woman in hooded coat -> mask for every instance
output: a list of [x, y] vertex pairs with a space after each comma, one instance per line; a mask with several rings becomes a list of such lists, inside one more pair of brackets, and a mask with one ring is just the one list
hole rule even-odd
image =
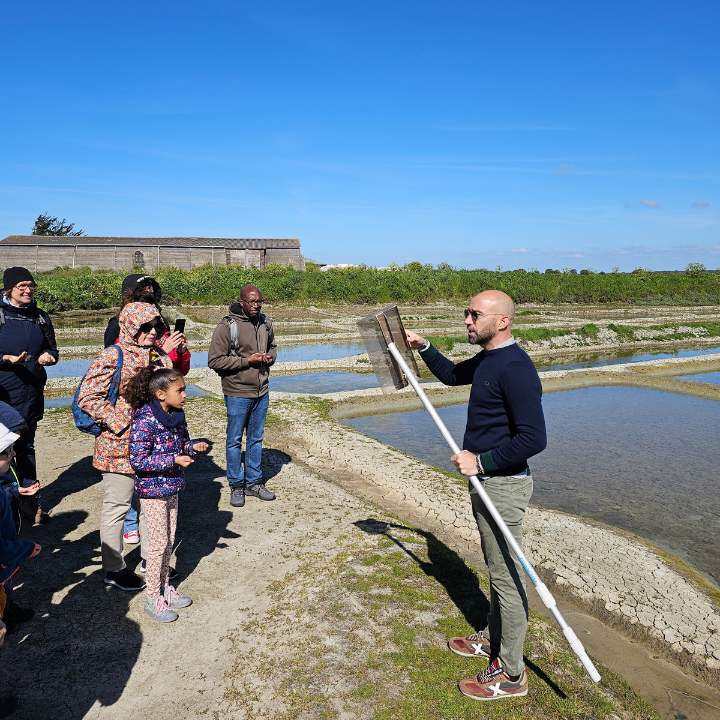
[[[134, 495], [134, 473], [129, 462], [129, 428], [133, 410], [120, 393], [115, 406], [106, 399], [118, 364], [118, 348], [123, 352], [123, 361], [120, 386], [121, 392], [130, 378], [139, 370], [153, 363], [158, 367], [172, 368], [172, 364], [167, 354], [155, 345], [158, 333], [164, 331], [164, 325], [157, 306], [146, 303], [130, 303], [119, 314], [120, 335], [118, 343], [106, 348], [95, 358], [82, 383], [77, 403], [100, 427], [102, 431], [95, 441], [93, 465], [103, 473], [104, 498], [101, 512], [100, 529], [103, 569], [106, 574], [103, 582], [130, 591], [141, 590], [145, 585], [144, 581], [126, 566], [123, 557], [123, 522]], [[141, 557], [147, 557], [147, 534], [144, 519], [140, 513]]]
[[[0, 294], [0, 310], [3, 322], [0, 328], [0, 400], [14, 407], [26, 421], [27, 429], [15, 446], [17, 470], [24, 487], [38, 488], [35, 452], [35, 436], [38, 423], [44, 415], [44, 390], [47, 379], [46, 366], [54, 365], [58, 360], [58, 352], [53, 326], [48, 314], [39, 308], [34, 298], [36, 283], [31, 273], [25, 267], [10, 267], [5, 270], [3, 276], [4, 291]], [[39, 494], [36, 489], [32, 494], [23, 493], [20, 505], [23, 515], [32, 522], [44, 522], [49, 516], [40, 509]]]

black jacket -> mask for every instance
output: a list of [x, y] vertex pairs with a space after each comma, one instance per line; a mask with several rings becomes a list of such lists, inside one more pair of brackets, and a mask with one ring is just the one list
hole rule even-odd
[[3, 294], [0, 294], [0, 306], [5, 316], [5, 323], [0, 332], [0, 358], [5, 355], [19, 355], [26, 351], [29, 355], [25, 362], [13, 364], [0, 360], [0, 401], [6, 402], [18, 411], [27, 422], [35, 422], [43, 418], [44, 404], [43, 391], [48, 378], [44, 367], [38, 363], [38, 359], [45, 351], [58, 360], [58, 352], [52, 323], [48, 314], [38, 308], [34, 300], [28, 306], [20, 308], [9, 303]]

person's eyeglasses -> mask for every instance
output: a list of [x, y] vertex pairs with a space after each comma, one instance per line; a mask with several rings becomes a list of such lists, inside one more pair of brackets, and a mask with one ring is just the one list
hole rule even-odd
[[13, 445], [10, 446], [4, 450], [0, 451], [0, 457], [6, 457], [8, 456], [12, 453], [13, 449]]
[[151, 332], [151, 330], [155, 329], [159, 332], [162, 326], [160, 322], [155, 321], [153, 322], [144, 323], [140, 325], [139, 331], [143, 333], [147, 333]]
[[264, 303], [263, 302], [262, 300], [243, 300], [241, 301], [249, 305], [256, 306], [260, 306]]
[[34, 283], [31, 283], [27, 284], [20, 284], [15, 286], [17, 289], [22, 291], [27, 290], [33, 291], [36, 289], [37, 285]]
[[473, 322], [477, 322], [478, 318], [485, 319], [483, 318], [494, 316], [503, 315], [500, 313], [492, 313], [485, 315], [475, 310], [468, 308], [464, 309], [464, 316], [466, 319], [470, 315], [472, 318]]

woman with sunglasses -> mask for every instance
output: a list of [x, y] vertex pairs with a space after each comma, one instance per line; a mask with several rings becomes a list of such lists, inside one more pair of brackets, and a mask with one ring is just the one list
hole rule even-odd
[[[118, 343], [102, 350], [92, 363], [81, 386], [77, 404], [103, 429], [95, 443], [93, 465], [103, 473], [104, 496], [100, 522], [100, 534], [102, 550], [102, 565], [105, 572], [104, 582], [126, 591], [137, 591], [145, 587], [144, 581], [125, 565], [123, 557], [123, 523], [134, 494], [134, 473], [130, 465], [128, 443], [132, 409], [121, 393], [115, 405], [108, 401], [108, 393], [118, 365], [119, 349], [123, 358], [120, 389], [141, 369], [151, 364], [157, 367], [172, 368], [172, 363], [164, 350], [155, 345], [158, 334], [164, 332], [164, 325], [157, 307], [152, 304], [135, 302], [126, 305], [119, 315], [120, 334]], [[139, 526], [142, 558], [147, 558], [147, 535], [144, 517], [140, 512]]]
[[3, 281], [4, 290], [0, 295], [0, 399], [15, 408], [25, 420], [27, 428], [15, 446], [17, 470], [22, 482], [20, 509], [24, 517], [33, 522], [42, 522], [49, 518], [40, 508], [35, 453], [35, 436], [38, 422], [42, 419], [44, 411], [44, 390], [47, 379], [45, 367], [58, 362], [58, 351], [53, 328], [49, 315], [38, 308], [34, 296], [37, 286], [31, 273], [25, 267], [11, 267], [4, 270]]
[[157, 305], [162, 320], [165, 326], [163, 332], [159, 332], [156, 342], [163, 350], [169, 354], [175, 368], [184, 376], [189, 372], [191, 355], [187, 346], [187, 341], [183, 333], [170, 331], [168, 322], [162, 315], [162, 310], [159, 305], [162, 294], [160, 286], [156, 280], [150, 276], [142, 274], [130, 274], [123, 280], [121, 288], [121, 304], [118, 314], [110, 318], [104, 336], [104, 342], [105, 348], [118, 342], [120, 330], [119, 323], [119, 315], [125, 306], [133, 302], [142, 302]]

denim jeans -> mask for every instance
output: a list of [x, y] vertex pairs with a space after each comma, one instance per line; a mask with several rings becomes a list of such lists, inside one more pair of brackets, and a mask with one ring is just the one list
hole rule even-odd
[[126, 534], [132, 532], [139, 532], [138, 513], [138, 499], [136, 495], [133, 495], [131, 505], [126, 515], [124, 523], [123, 533]]
[[[503, 667], [510, 675], [517, 675], [524, 671], [523, 646], [528, 620], [528, 604], [525, 586], [525, 571], [476, 492], [470, 485], [472, 505], [480, 533], [483, 554], [489, 571], [490, 587], [490, 607], [483, 633], [490, 643], [500, 647], [499, 657]], [[522, 547], [522, 524], [525, 512], [533, 491], [533, 477], [528, 473], [526, 477], [495, 476], [481, 482], [518, 544]]]
[[[244, 486], [262, 482], [261, 463], [264, 428], [269, 402], [269, 392], [258, 398], [241, 398], [224, 395], [228, 416], [226, 450], [227, 476], [230, 485]], [[242, 437], [246, 432], [245, 468], [241, 462]]]

